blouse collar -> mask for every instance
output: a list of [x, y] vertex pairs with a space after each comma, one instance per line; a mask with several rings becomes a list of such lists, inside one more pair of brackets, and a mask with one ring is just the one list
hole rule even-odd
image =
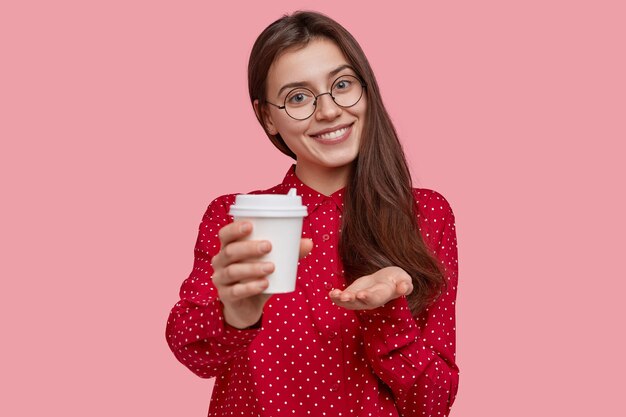
[[329, 196], [320, 193], [302, 182], [297, 176], [295, 172], [296, 165], [294, 163], [288, 170], [281, 184], [281, 185], [285, 190], [285, 194], [291, 188], [296, 188], [297, 194], [302, 197], [302, 202], [308, 209], [308, 213], [310, 214], [319, 206], [333, 204], [341, 211], [343, 211], [343, 196], [345, 192], [345, 187], [338, 190]]

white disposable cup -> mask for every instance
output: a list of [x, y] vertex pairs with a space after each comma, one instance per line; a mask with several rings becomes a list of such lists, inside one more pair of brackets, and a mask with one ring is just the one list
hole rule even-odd
[[252, 232], [246, 240], [267, 240], [271, 242], [272, 248], [269, 253], [260, 258], [260, 260], [272, 262], [275, 266], [274, 272], [268, 276], [269, 286], [263, 293], [270, 294], [294, 292], [295, 288], [303, 219], [307, 214], [307, 207], [302, 205], [301, 196], [296, 195], [296, 189], [292, 188], [287, 194], [244, 194], [236, 196], [235, 204], [231, 206], [229, 214], [237, 221], [248, 221], [253, 224]]

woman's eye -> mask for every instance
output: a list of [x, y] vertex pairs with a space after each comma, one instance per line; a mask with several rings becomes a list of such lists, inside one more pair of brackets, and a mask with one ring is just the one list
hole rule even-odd
[[287, 103], [294, 105], [306, 103], [309, 99], [311, 95], [304, 92], [297, 92], [290, 94], [287, 98]]
[[351, 81], [347, 80], [340, 80], [340, 81], [336, 83], [335, 88], [338, 89], [345, 89], [350, 87], [351, 83]]

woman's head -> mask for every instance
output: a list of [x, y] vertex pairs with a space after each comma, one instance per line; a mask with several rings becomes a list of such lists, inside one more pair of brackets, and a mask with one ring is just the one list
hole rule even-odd
[[[292, 127], [305, 133], [318, 133], [331, 125], [336, 126], [359, 119], [357, 136], [361, 137], [366, 126], [366, 109], [381, 107], [372, 103], [380, 100], [375, 78], [365, 55], [357, 42], [349, 32], [338, 23], [326, 16], [313, 12], [297, 12], [289, 16], [285, 16], [268, 26], [257, 39], [251, 52], [248, 69], [249, 94], [255, 108], [256, 115], [270, 139], [279, 150], [295, 159], [297, 152], [284, 136], [284, 130]], [[276, 107], [284, 105], [286, 90], [277, 96], [281, 84], [303, 80], [312, 82], [319, 81], [318, 85], [306, 86], [316, 95], [328, 92], [333, 81], [340, 75], [355, 75], [364, 85], [363, 97], [355, 106], [344, 108], [334, 106], [329, 97], [320, 96], [317, 100], [317, 110], [304, 124], [287, 117], [284, 124], [271, 123], [276, 121], [280, 122], [287, 115]], [[321, 113], [333, 110], [343, 111], [348, 114], [336, 116], [336, 120], [320, 120], [317, 124], [315, 119]], [[285, 55], [294, 55], [306, 49], [311, 61], [300, 60], [301, 65], [291, 56], [286, 64]], [[348, 67], [336, 74], [328, 74], [343, 63]], [[321, 79], [324, 75], [331, 78], [322, 88]], [[317, 62], [313, 61], [313, 49], [317, 49], [319, 57]], [[318, 73], [306, 72], [312, 68], [319, 69]], [[300, 74], [293, 74], [298, 68]]]
[[[313, 182], [327, 192], [333, 192], [333, 183], [341, 187], [348, 176], [353, 162], [359, 153], [361, 133], [365, 122], [367, 103], [363, 82], [334, 42], [325, 38], [315, 38], [302, 47], [285, 51], [273, 61], [266, 78], [265, 106], [261, 107], [261, 100], [254, 100], [255, 108], [261, 116], [266, 132], [271, 136], [279, 137], [297, 157], [297, 172], [301, 179]], [[333, 179], [332, 183], [319, 180], [323, 176]]]

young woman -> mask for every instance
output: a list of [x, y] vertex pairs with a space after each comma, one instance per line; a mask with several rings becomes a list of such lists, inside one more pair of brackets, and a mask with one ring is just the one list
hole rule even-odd
[[224, 195], [211, 202], [202, 220], [196, 245], [193, 271], [181, 287], [180, 300], [173, 308], [167, 324], [167, 341], [178, 360], [202, 378], [217, 377], [209, 407], [209, 416], [447, 416], [458, 388], [458, 369], [455, 362], [455, 303], [457, 280], [457, 255], [454, 216], [445, 198], [432, 190], [412, 188], [409, 171], [395, 131], [383, 105], [374, 74], [359, 44], [341, 25], [326, 16], [311, 12], [298, 12], [275, 21], [258, 38], [252, 50], [248, 67], [250, 100], [259, 121], [273, 145], [296, 161], [278, 186], [254, 193], [284, 193], [295, 187], [309, 210], [303, 226], [296, 292], [271, 296], [262, 294], [274, 265], [258, 259], [272, 249], [269, 242], [244, 240], [253, 227], [247, 222], [235, 222], [227, 213], [236, 195]]

